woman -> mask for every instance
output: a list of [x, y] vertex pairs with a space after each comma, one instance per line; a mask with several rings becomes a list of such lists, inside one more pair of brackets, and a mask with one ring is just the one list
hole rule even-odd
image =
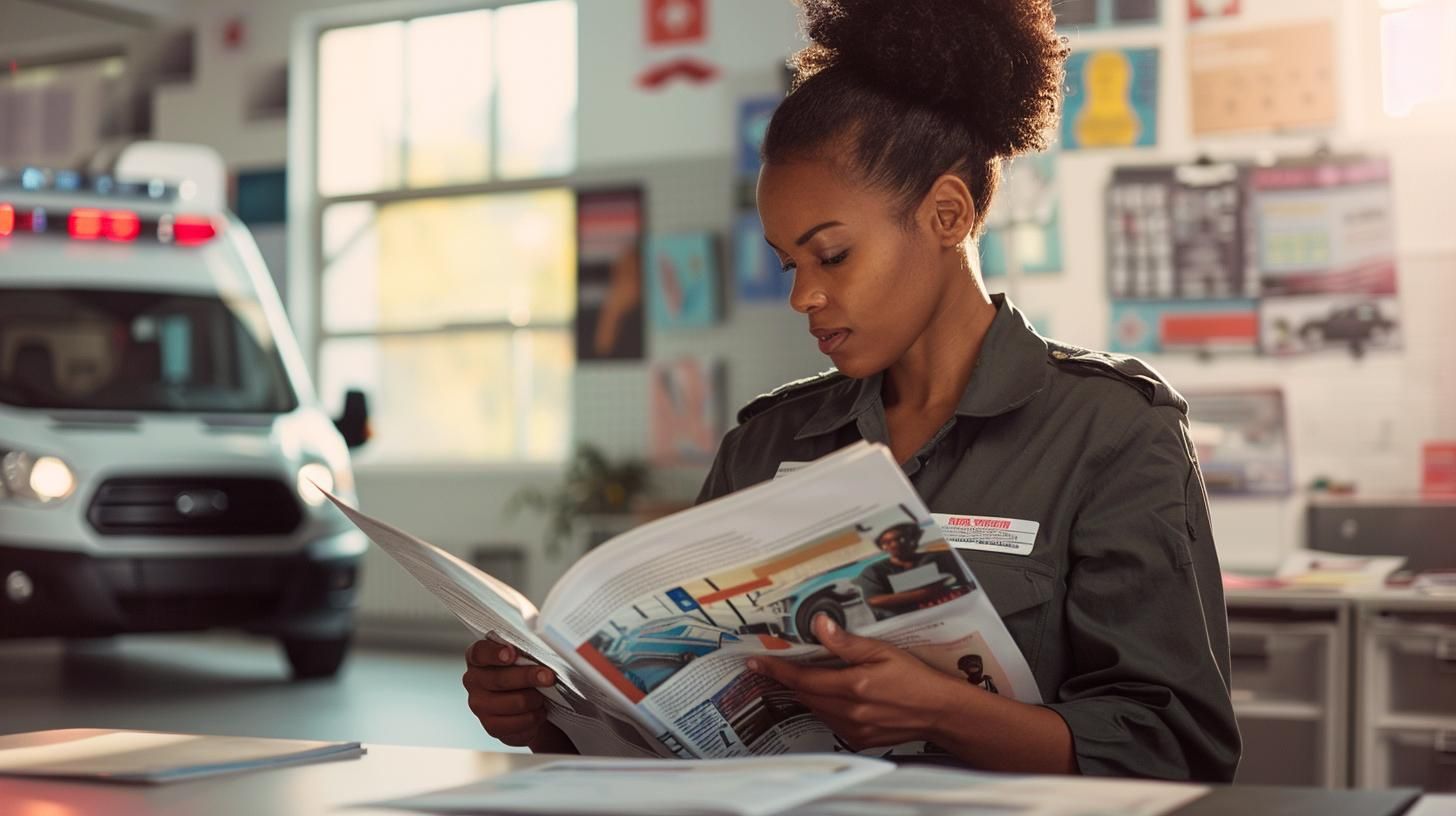
[[[996, 190], [1001, 159], [1041, 149], [1057, 115], [1066, 52], [1047, 0], [803, 0], [810, 46], [795, 56], [796, 82], [767, 128], [757, 200], [767, 239], [794, 280], [790, 302], [837, 371], [785, 386], [745, 407], [723, 442], [699, 499], [705, 501], [771, 478], [782, 462], [806, 462], [861, 439], [886, 443], [934, 514], [990, 516], [1036, 523], [1034, 541], [1015, 552], [961, 551], [1029, 663], [1046, 704], [1025, 705], [939, 672], [887, 643], [850, 635], [820, 616], [814, 634], [849, 665], [817, 670], [762, 657], [750, 664], [788, 687], [845, 741], [858, 749], [925, 741], [971, 767], [994, 770], [1230, 781], [1241, 747], [1229, 696], [1227, 624], [1206, 502], [1180, 396], [1139, 361], [1073, 348], [1039, 338], [1009, 301], [986, 293], [972, 247]], [[477, 643], [465, 680], [473, 709], [492, 735], [539, 750], [570, 750], [558, 731], [542, 723], [538, 670], [509, 667], [512, 650]]]

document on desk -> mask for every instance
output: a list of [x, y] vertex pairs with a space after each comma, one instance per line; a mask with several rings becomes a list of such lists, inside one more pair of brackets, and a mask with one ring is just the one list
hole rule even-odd
[[901, 816], [1103, 816], [1163, 816], [1207, 794], [1208, 787], [1194, 784], [1049, 776], [1010, 775], [903, 766], [894, 771], [824, 796], [795, 811], [796, 816], [866, 816], [891, 813]]
[[359, 757], [366, 751], [358, 742], [330, 742], [193, 735], [150, 732], [120, 732], [97, 729], [67, 729], [47, 732], [42, 743], [22, 748], [0, 749], [0, 776], [27, 776], [144, 784], [156, 784], [248, 770], [278, 767], [325, 760]]
[[633, 760], [587, 759], [560, 761], [462, 786], [399, 800], [364, 804], [360, 806], [411, 810], [444, 814], [488, 813], [521, 816], [568, 813], [589, 816], [692, 814], [731, 816], [766, 816], [793, 808], [894, 770], [893, 763], [848, 754], [834, 755], [803, 754], [768, 758], [709, 760]]

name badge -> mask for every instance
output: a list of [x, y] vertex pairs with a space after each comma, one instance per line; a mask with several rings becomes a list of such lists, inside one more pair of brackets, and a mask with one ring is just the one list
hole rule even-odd
[[774, 476], [774, 480], [807, 467], [812, 462], [782, 461]]
[[947, 542], [955, 548], [1024, 556], [1029, 555], [1033, 550], [1040, 522], [1007, 518], [942, 514], [936, 513], [933, 517]]

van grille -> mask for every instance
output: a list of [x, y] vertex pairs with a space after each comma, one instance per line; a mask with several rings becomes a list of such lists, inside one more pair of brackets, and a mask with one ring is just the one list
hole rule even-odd
[[304, 519], [297, 498], [287, 485], [278, 480], [261, 478], [129, 477], [106, 480], [98, 490], [90, 506], [88, 518], [94, 529], [102, 535], [225, 536], [283, 535], [295, 530]]

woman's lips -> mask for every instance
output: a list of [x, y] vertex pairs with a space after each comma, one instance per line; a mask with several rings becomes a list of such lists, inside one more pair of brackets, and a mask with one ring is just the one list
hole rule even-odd
[[826, 355], [831, 354], [841, 346], [850, 334], [848, 329], [836, 329], [832, 330], [820, 331], [813, 332], [818, 340], [819, 351]]

